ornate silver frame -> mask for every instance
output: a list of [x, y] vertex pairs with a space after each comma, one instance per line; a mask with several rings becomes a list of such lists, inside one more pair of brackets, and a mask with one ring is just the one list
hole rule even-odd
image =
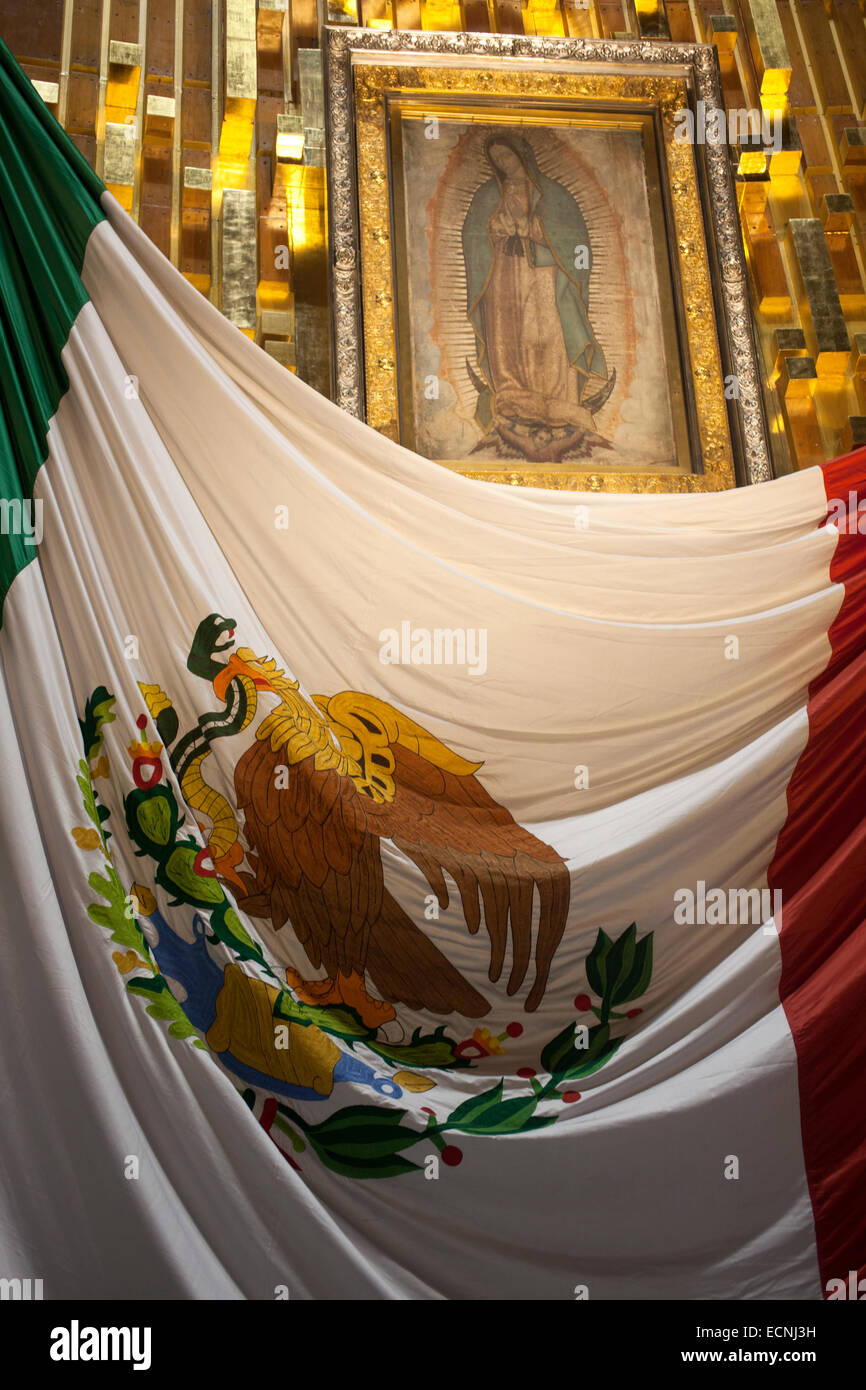
[[[490, 34], [370, 30], [337, 26], [324, 28], [329, 244], [334, 355], [334, 400], [350, 414], [364, 419], [361, 265], [354, 128], [353, 55], [400, 56], [403, 63], [413, 54], [434, 56], [452, 62], [471, 58], [549, 60], [581, 64], [587, 72], [607, 71], [612, 64], [622, 73], [670, 73], [672, 68], [685, 78], [693, 100], [724, 111], [717, 55], [712, 44], [541, 37]], [[707, 143], [697, 148], [699, 176], [704, 185], [706, 247], [719, 291], [719, 317], [725, 331], [719, 347], [727, 371], [737, 379], [738, 398], [727, 403], [738, 483], [760, 483], [774, 477], [744, 253], [728, 145]]]

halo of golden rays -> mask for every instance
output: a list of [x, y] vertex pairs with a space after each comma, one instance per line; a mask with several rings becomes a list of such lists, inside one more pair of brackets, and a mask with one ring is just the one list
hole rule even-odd
[[[629, 397], [637, 360], [635, 315], [621, 220], [588, 160], [550, 128], [496, 125], [497, 132], [518, 134], [530, 144], [541, 172], [562, 184], [576, 200], [586, 221], [591, 251], [589, 294], [589, 320], [609, 370], [616, 368], [617, 382], [611, 396], [594, 418], [599, 433], [610, 439], [622, 419], [618, 404]], [[486, 125], [470, 128], [458, 138], [427, 210], [433, 321], [432, 338], [442, 355], [440, 376], [449, 382], [457, 397], [456, 413], [473, 425], [477, 395], [465, 364], [477, 365], [474, 329], [467, 315], [467, 290], [461, 231], [471, 201], [479, 186], [492, 176], [483, 145], [492, 128]]]

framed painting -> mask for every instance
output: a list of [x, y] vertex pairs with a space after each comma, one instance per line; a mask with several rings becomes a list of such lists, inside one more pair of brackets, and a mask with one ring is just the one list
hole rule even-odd
[[326, 30], [329, 208], [335, 348], [335, 399], [382, 433], [467, 476], [535, 486], [622, 491], [715, 490], [771, 477], [767, 432], [728, 146], [682, 139], [683, 113], [723, 107], [712, 46], [352, 30]]

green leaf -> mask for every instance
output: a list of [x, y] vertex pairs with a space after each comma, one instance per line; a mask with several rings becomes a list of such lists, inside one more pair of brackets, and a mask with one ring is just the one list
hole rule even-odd
[[605, 963], [606, 981], [605, 1002], [610, 1009], [617, 987], [630, 972], [633, 964], [636, 936], [636, 926], [633, 922], [613, 943], [606, 957]]
[[450, 1115], [448, 1121], [448, 1127], [463, 1128], [468, 1125], [474, 1125], [482, 1118], [485, 1113], [500, 1104], [503, 1091], [503, 1082], [501, 1078], [496, 1086], [489, 1090], [471, 1097], [459, 1105]]
[[[552, 1075], [556, 1075], [564, 1071], [573, 1062], [575, 1053], [575, 1025], [570, 1023], [546, 1045], [542, 1051], [540, 1060], [542, 1069]], [[593, 1030], [589, 1030], [591, 1038]]]
[[168, 1034], [179, 1039], [194, 1037], [200, 1041], [197, 1031], [189, 1021], [181, 1005], [172, 994], [164, 977], [159, 974], [151, 979], [137, 978], [128, 981], [127, 990], [150, 1000], [146, 1012], [155, 1019], [169, 1022]]
[[586, 961], [586, 976], [591, 987], [603, 1000], [602, 1018], [606, 1018], [611, 1008], [634, 999], [644, 992], [650, 980], [652, 969], [652, 932], [638, 942], [636, 922], [632, 924], [614, 941], [599, 929], [594, 947]]
[[371, 1106], [353, 1106], [337, 1111], [318, 1124], [310, 1124], [288, 1107], [279, 1104], [278, 1110], [298, 1126], [326, 1166], [341, 1174], [354, 1177], [388, 1177], [416, 1170], [420, 1166], [401, 1157], [401, 1150], [412, 1146], [424, 1138], [424, 1132], [405, 1127], [400, 1123], [408, 1112]]
[[141, 802], [138, 806], [136, 812], [137, 821], [145, 838], [152, 844], [164, 847], [168, 844], [172, 830], [172, 814], [167, 798], [162, 795]]
[[[250, 936], [234, 909], [227, 905], [224, 910], [214, 913], [214, 917], [220, 916], [225, 927], [233, 940], [238, 941], [252, 950], [257, 956], [262, 954]], [[214, 921], [212, 917], [210, 925], [214, 930]]]
[[356, 1133], [348, 1133], [344, 1138], [320, 1137], [310, 1138], [317, 1147], [325, 1147], [330, 1155], [346, 1162], [356, 1158], [367, 1159], [389, 1157], [415, 1144], [422, 1137], [419, 1131], [406, 1129], [400, 1132], [388, 1132], [374, 1137], [360, 1128]]
[[[334, 1112], [321, 1122], [312, 1125], [297, 1116], [293, 1116], [308, 1136], [331, 1137], [339, 1139], [350, 1133], [357, 1134], [362, 1131], [369, 1137], [375, 1138], [389, 1130], [399, 1129], [401, 1122], [409, 1112], [404, 1109], [393, 1109], [382, 1106], [359, 1105], [346, 1107]], [[402, 1131], [419, 1138], [419, 1131]], [[291, 1114], [288, 1107], [279, 1106], [284, 1113]]]
[[556, 1082], [582, 1079], [589, 1076], [596, 1072], [610, 1060], [625, 1040], [625, 1038], [621, 1037], [610, 1040], [600, 1047], [597, 1053], [563, 1072], [556, 1074]]
[[171, 704], [161, 710], [155, 721], [159, 737], [168, 749], [178, 735], [179, 724], [177, 712]]
[[545, 1128], [557, 1123], [558, 1115], [552, 1115], [550, 1116], [536, 1116], [522, 1126], [521, 1133], [527, 1133], [537, 1129]]
[[127, 895], [113, 865], [105, 863], [105, 877], [95, 871], [90, 874], [88, 880], [90, 886], [108, 905], [92, 904], [88, 907], [88, 917], [98, 925], [110, 932], [112, 941], [119, 945], [137, 951], [147, 962], [151, 959], [149, 947], [134, 916], [127, 916]]
[[[480, 1135], [513, 1134], [532, 1128], [543, 1127], [533, 1120], [538, 1103], [538, 1097], [533, 1093], [527, 1096], [518, 1096], [489, 1106], [472, 1118], [458, 1118], [458, 1110], [464, 1110], [463, 1105], [439, 1126], [443, 1130], [457, 1129], [464, 1133]], [[553, 1123], [556, 1117], [549, 1117], [548, 1123]]]
[[612, 994], [611, 1003], [616, 1007], [642, 996], [648, 986], [651, 977], [653, 965], [653, 933], [649, 934], [636, 943], [630, 969], [622, 973]]
[[604, 998], [607, 987], [607, 957], [612, 948], [613, 943], [603, 930], [599, 928], [596, 941], [585, 963], [587, 979], [594, 992]]
[[420, 1169], [420, 1165], [412, 1162], [398, 1153], [386, 1159], [353, 1157], [348, 1159], [339, 1157], [313, 1143], [320, 1159], [331, 1170], [343, 1176], [360, 1179], [379, 1179], [403, 1175]]
[[116, 703], [116, 698], [110, 694], [104, 685], [96, 688], [86, 702], [84, 719], [78, 719], [86, 758], [90, 762], [98, 753], [102, 743], [101, 729], [106, 723], [114, 721], [116, 717], [110, 708]]
[[89, 769], [84, 760], [80, 760], [79, 765], [81, 773], [75, 778], [81, 792], [83, 806], [88, 818], [98, 831], [103, 847], [107, 850], [106, 841], [109, 837], [102, 824], [103, 820], [108, 818], [109, 813], [106, 808], [100, 808], [97, 804], [96, 794], [93, 787]]
[[541, 1056], [541, 1066], [557, 1080], [574, 1079], [592, 1074], [610, 1058], [624, 1039], [610, 1040], [610, 1025], [604, 1022], [589, 1029], [589, 1047], [579, 1049], [575, 1047], [575, 1024], [570, 1024], [543, 1049]]

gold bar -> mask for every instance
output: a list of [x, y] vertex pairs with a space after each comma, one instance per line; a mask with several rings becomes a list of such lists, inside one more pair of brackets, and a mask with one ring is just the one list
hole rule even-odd
[[278, 162], [303, 162], [305, 150], [305, 138], [304, 129], [300, 115], [278, 113], [276, 119], [276, 128], [274, 148], [274, 156]]
[[724, 14], [710, 16], [707, 27], [707, 41], [714, 44], [720, 53], [732, 54], [736, 46], [738, 35], [738, 26], [734, 16]]
[[817, 379], [815, 363], [811, 357], [787, 355], [781, 359], [777, 389], [782, 399], [787, 402], [799, 398], [811, 398]]
[[821, 207], [821, 219], [840, 302], [844, 313], [850, 318], [860, 317], [866, 314], [866, 296], [851, 233], [854, 216], [854, 204], [850, 195], [837, 193], [823, 197]]
[[256, 199], [254, 191], [227, 187], [222, 194], [222, 313], [246, 333], [256, 330]]
[[775, 0], [751, 0], [745, 11], [745, 21], [762, 97], [782, 96], [787, 93], [792, 73], [792, 66]]
[[244, 161], [249, 158], [254, 125], [257, 94], [257, 50], [256, 7], [255, 0], [226, 0], [225, 61], [225, 102], [219, 140], [219, 158], [231, 161]]
[[127, 211], [131, 210], [135, 177], [136, 155], [136, 131], [134, 123], [107, 122], [105, 129], [104, 164], [103, 178], [107, 187]]
[[841, 453], [847, 453], [866, 446], [866, 415], [859, 415], [849, 417], [840, 439]]
[[774, 331], [772, 338], [775, 356], [774, 363], [774, 371], [777, 375], [781, 372], [783, 360], [791, 357], [806, 356], [806, 344], [805, 335], [801, 328], [781, 328]]
[[845, 128], [840, 143], [840, 158], [844, 168], [854, 165], [866, 165], [866, 128], [861, 127]]
[[210, 206], [210, 192], [213, 186], [213, 180], [212, 169], [198, 166], [186, 166], [183, 170], [184, 206]]
[[305, 136], [305, 147], [304, 164], [324, 167], [325, 120], [323, 86], [322, 54], [320, 49], [309, 48], [298, 51], [298, 63], [301, 115]]
[[285, 310], [266, 310], [262, 311], [260, 318], [259, 341], [264, 350], [284, 367], [295, 372], [297, 367], [296, 345], [293, 339], [295, 324], [294, 312]]
[[845, 232], [849, 231], [853, 221], [854, 211], [853, 200], [849, 194], [837, 194], [825, 195], [822, 200], [821, 209], [821, 221], [825, 232]]
[[792, 218], [789, 223], [789, 236], [793, 251], [791, 265], [797, 276], [802, 308], [808, 311], [816, 346], [816, 370], [821, 375], [844, 373], [850, 354], [850, 341], [833, 273], [823, 229], [818, 219]]
[[175, 97], [160, 96], [153, 94], [146, 97], [145, 126], [145, 132], [148, 138], [157, 140], [171, 139], [174, 127], [176, 106]]
[[803, 149], [796, 122], [788, 109], [768, 112], [775, 133], [776, 123], [781, 123], [781, 147], [778, 151], [772, 150], [769, 159], [769, 171], [772, 179], [796, 177], [799, 173], [803, 153]]
[[798, 468], [804, 468], [824, 462], [824, 450], [812, 393], [816, 384], [816, 365], [810, 357], [787, 357], [782, 360], [776, 388], [785, 424], [788, 444]]
[[287, 339], [291, 336], [292, 326], [292, 316], [290, 312], [285, 311], [267, 310], [262, 313], [261, 320], [261, 331], [262, 337], [282, 337]]
[[112, 40], [109, 44], [109, 63], [119, 67], [140, 68], [142, 63], [142, 49], [140, 44], [116, 41]]
[[105, 118], [108, 123], [122, 124], [127, 118], [135, 113], [137, 108], [141, 74], [142, 50], [139, 44], [111, 41], [109, 45], [109, 64], [105, 106]]
[[634, 0], [638, 26], [639, 38], [670, 40], [670, 30], [665, 5], [665, 0]]
[[294, 342], [278, 339], [266, 339], [262, 345], [265, 352], [287, 370], [295, 373], [297, 369], [296, 346]]

